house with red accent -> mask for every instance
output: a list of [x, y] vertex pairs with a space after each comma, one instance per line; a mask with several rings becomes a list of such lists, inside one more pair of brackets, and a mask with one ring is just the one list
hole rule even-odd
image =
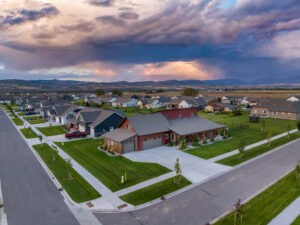
[[206, 139], [215, 138], [220, 138], [220, 136], [225, 130], [225, 126], [220, 124], [215, 123], [205, 118], [197, 116], [197, 108], [187, 108], [183, 109], [164, 110], [149, 114], [141, 114], [127, 117], [118, 128], [110, 132], [103, 134], [105, 144], [107, 148], [120, 154], [135, 151], [140, 151], [170, 144], [178, 145], [182, 137], [186, 143], [192, 143], [195, 137], [201, 142]]

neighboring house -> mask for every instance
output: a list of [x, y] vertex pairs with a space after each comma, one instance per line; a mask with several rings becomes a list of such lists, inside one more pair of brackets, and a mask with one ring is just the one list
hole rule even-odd
[[193, 100], [194, 103], [194, 107], [197, 107], [199, 111], [200, 110], [204, 110], [207, 105], [206, 100], [205, 102], [204, 98], [200, 97], [195, 97]]
[[103, 97], [98, 103], [98, 104], [103, 105], [110, 105], [111, 107], [112, 103], [117, 99], [115, 97], [111, 97], [107, 96], [109, 97]]
[[150, 114], [143, 114], [127, 117], [123, 122], [119, 128], [107, 133], [103, 134], [105, 145], [111, 150], [121, 154], [134, 151], [140, 151], [166, 145], [169, 143], [179, 144], [181, 137], [188, 143], [192, 142], [195, 136], [200, 141], [209, 138], [214, 138], [220, 135], [222, 129], [224, 133], [225, 126], [213, 122], [207, 119], [197, 116], [197, 108], [185, 108], [187, 109], [164, 110]]
[[123, 108], [130, 107], [135, 107], [137, 106], [137, 102], [138, 100], [134, 98], [128, 98], [122, 97], [118, 97], [113, 103], [112, 101], [112, 106], [115, 107], [125, 107]]
[[221, 103], [230, 104], [231, 102], [231, 100], [225, 96], [224, 95], [221, 99]]
[[290, 97], [286, 100], [288, 101], [293, 102], [299, 102], [300, 100], [300, 95], [295, 95]]
[[225, 112], [229, 113], [227, 112], [232, 112], [236, 110], [236, 106], [235, 105], [224, 103], [219, 102], [215, 103], [211, 103], [205, 107], [205, 112], [210, 113], [218, 113]]
[[50, 121], [54, 121], [61, 124], [67, 124], [67, 120], [68, 114], [73, 114], [81, 110], [82, 108], [81, 106], [70, 104], [65, 104], [63, 105], [55, 105], [47, 112], [49, 120]]
[[161, 108], [163, 107], [163, 103], [160, 102], [159, 99], [153, 98], [145, 98], [138, 100], [136, 105], [138, 105], [136, 106], [142, 109], [144, 108], [151, 109]]
[[256, 116], [270, 118], [276, 118], [283, 119], [296, 120], [300, 119], [300, 102], [296, 101], [292, 102], [293, 101], [287, 101], [283, 99], [271, 99], [265, 98], [267, 99], [260, 99], [260, 101], [257, 105], [253, 106], [251, 110], [251, 114], [252, 116]]
[[252, 99], [250, 100], [249, 101], [249, 106], [252, 107], [256, 106], [259, 102], [259, 99]]
[[99, 136], [104, 133], [108, 131], [111, 131], [118, 127], [124, 119], [125, 117], [123, 113], [117, 110], [106, 110], [97, 108], [93, 108], [89, 107], [85, 108], [79, 112], [75, 115], [70, 115], [68, 118], [68, 126], [69, 124], [72, 129], [78, 130], [82, 132], [85, 132], [94, 136]]

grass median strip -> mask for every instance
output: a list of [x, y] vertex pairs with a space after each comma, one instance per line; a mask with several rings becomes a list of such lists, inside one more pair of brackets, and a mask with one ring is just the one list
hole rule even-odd
[[[245, 204], [243, 210], [243, 218], [242, 225], [266, 225], [282, 211], [288, 206], [296, 199], [300, 196], [300, 180], [296, 181], [295, 171], [293, 171], [287, 175], [274, 184], [270, 187], [255, 197]], [[214, 225], [230, 225], [234, 224], [234, 213], [232, 212], [226, 216], [215, 223]]]
[[[63, 146], [62, 143], [55, 143], [81, 165], [97, 178], [112, 191], [117, 191], [147, 180], [161, 175], [170, 172], [170, 170], [158, 164], [154, 163], [135, 162], [128, 159], [122, 156], [109, 156], [105, 153], [97, 149], [99, 145], [100, 139], [93, 139], [89, 138], [70, 142], [65, 142]], [[125, 171], [127, 176], [127, 182], [123, 184], [121, 182], [121, 176], [125, 176]]]
[[33, 138], [38, 138], [38, 135], [30, 128], [22, 128], [24, 129], [20, 129], [20, 130], [23, 134], [25, 137], [26, 138], [28, 139]]
[[62, 127], [64, 126], [59, 125], [57, 126], [41, 127], [37, 127], [38, 130], [46, 136], [52, 136], [59, 135], [67, 133], [66, 130]]
[[300, 214], [293, 222], [291, 225], [300, 225]]
[[[69, 178], [68, 170], [66, 161], [60, 157], [57, 153], [53, 153], [50, 148], [48, 144], [41, 144], [43, 145], [38, 144], [33, 146], [33, 147], [54, 175], [59, 182], [69, 195], [75, 202], [79, 203], [95, 199], [101, 196], [89, 183], [85, 180], [73, 169], [71, 169], [71, 173], [72, 179]], [[54, 158], [52, 158], [55, 157], [55, 161]]]
[[12, 120], [15, 124], [16, 126], [20, 126], [24, 125], [24, 122], [19, 118], [13, 118]]
[[151, 185], [141, 189], [132, 192], [122, 196], [120, 198], [125, 201], [133, 205], [138, 205], [154, 200], [178, 190], [191, 184], [191, 182], [184, 177], [182, 177], [181, 182], [178, 184], [174, 183], [174, 177], [167, 179]]
[[290, 133], [290, 137], [285, 136], [270, 142], [270, 146], [267, 145], [269, 144], [263, 144], [259, 146], [255, 147], [244, 152], [243, 156], [242, 158], [240, 154], [236, 154], [223, 159], [216, 162], [225, 165], [231, 166], [235, 166], [248, 160], [255, 157], [267, 152], [287, 143], [296, 139], [300, 137], [299, 132], [291, 134]]
[[255, 143], [262, 140], [267, 139], [268, 132], [271, 132], [272, 136], [275, 136], [282, 133], [297, 127], [295, 121], [279, 119], [261, 118], [261, 121], [265, 120], [265, 132], [261, 132], [262, 126], [262, 122], [258, 123], [250, 123], [248, 117], [250, 112], [242, 112], [241, 116], [230, 117], [229, 114], [210, 115], [199, 111], [198, 115], [207, 118], [215, 122], [226, 125], [230, 130], [231, 136], [232, 134], [232, 139], [218, 142], [208, 145], [204, 146], [200, 146], [190, 150], [187, 150], [186, 152], [202, 158], [207, 159], [212, 158], [225, 153], [238, 149], [241, 138], [245, 140], [245, 144], [248, 145]]
[[47, 122], [47, 120], [43, 118], [42, 118], [39, 116], [32, 116], [30, 117], [24, 117], [25, 121], [26, 120], [31, 124], [38, 124]]

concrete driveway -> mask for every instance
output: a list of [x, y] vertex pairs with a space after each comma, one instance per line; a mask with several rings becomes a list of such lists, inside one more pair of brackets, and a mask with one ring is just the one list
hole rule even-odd
[[124, 157], [134, 161], [145, 162], [151, 162], [160, 164], [174, 171], [174, 165], [178, 157], [182, 171], [182, 174], [193, 183], [197, 183], [214, 176], [225, 171], [230, 169], [231, 167], [226, 166], [211, 162], [192, 155], [176, 149], [176, 147], [170, 147], [163, 146], [156, 148], [142, 151], [138, 151], [124, 154]]

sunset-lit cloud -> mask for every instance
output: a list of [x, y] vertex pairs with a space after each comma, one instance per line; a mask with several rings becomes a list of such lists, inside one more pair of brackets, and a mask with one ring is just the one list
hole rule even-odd
[[285, 76], [299, 74], [299, 62], [300, 2], [294, 0], [278, 1], [254, 0], [135, 0], [16, 0], [0, 0], [0, 63], [7, 73], [0, 73], [0, 78], [21, 77], [22, 72], [27, 77], [38, 75], [48, 77], [61, 77], [84, 79], [96, 79], [102, 81], [156, 79], [215, 79], [224, 78], [257, 79], [263, 76]]

